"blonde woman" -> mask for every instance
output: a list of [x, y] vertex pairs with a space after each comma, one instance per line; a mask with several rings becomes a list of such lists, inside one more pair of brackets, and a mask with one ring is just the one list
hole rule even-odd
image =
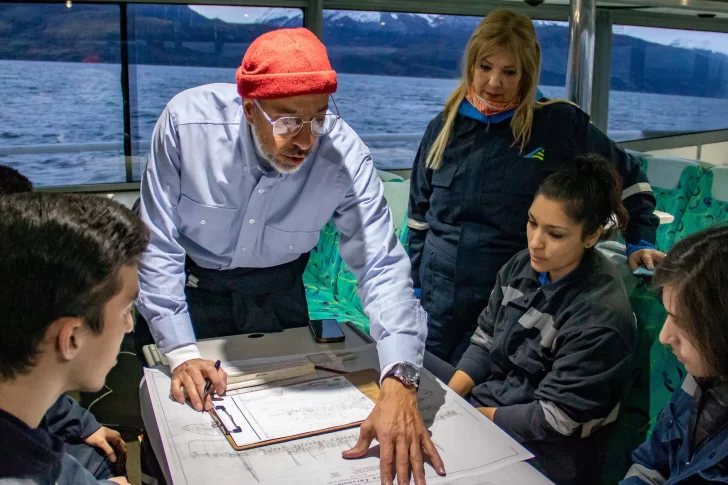
[[468, 345], [480, 312], [486, 306], [499, 268], [527, 245], [526, 230], [528, 209], [541, 182], [550, 174], [571, 166], [578, 155], [593, 153], [602, 155], [614, 164], [622, 180], [624, 203], [631, 217], [625, 235], [630, 263], [635, 269], [640, 263], [650, 268], [664, 256], [653, 248], [658, 220], [654, 214], [655, 200], [645, 175], [632, 158], [589, 122], [589, 116], [566, 100], [545, 100], [537, 88], [541, 59], [533, 23], [526, 17], [507, 10], [491, 12], [478, 26], [466, 46], [461, 83], [450, 96], [443, 111], [428, 125], [413, 166], [408, 217], [410, 255], [414, 285], [430, 318], [426, 350], [455, 365]]

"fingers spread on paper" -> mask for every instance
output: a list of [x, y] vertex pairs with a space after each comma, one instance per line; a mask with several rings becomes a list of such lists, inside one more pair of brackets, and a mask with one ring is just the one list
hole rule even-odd
[[422, 452], [423, 448], [436, 472], [441, 475], [445, 474], [443, 463], [431, 440], [417, 407], [416, 393], [414, 389], [407, 388], [394, 379], [385, 379], [378, 404], [361, 427], [359, 439], [354, 448], [343, 453], [343, 458], [360, 458], [365, 456], [373, 439], [378, 439], [380, 446], [380, 467], [381, 483], [385, 485], [392, 484], [396, 473], [399, 484], [410, 484], [410, 473], [413, 473], [415, 485], [425, 485], [424, 461]]

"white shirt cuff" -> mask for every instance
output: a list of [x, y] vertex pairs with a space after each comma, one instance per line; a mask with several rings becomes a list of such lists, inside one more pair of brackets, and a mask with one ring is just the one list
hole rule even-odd
[[194, 359], [201, 359], [202, 357], [196, 344], [189, 344], [166, 353], [165, 356], [169, 362], [171, 373], [180, 365], [187, 361]]
[[391, 371], [394, 366], [401, 363], [406, 363], [403, 361], [395, 361], [385, 366], [382, 370], [380, 376], [380, 386], [383, 381], [385, 377], [385, 375]]

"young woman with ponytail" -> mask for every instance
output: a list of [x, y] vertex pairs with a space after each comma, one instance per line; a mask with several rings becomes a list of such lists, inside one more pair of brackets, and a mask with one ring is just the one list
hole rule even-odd
[[653, 249], [658, 218], [654, 216], [655, 201], [646, 177], [634, 160], [589, 122], [589, 116], [571, 103], [563, 100], [546, 100], [537, 90], [541, 61], [540, 49], [531, 19], [504, 9], [489, 14], [474, 31], [465, 49], [462, 80], [446, 102], [445, 109], [428, 125], [413, 166], [408, 214], [409, 248], [415, 292], [421, 291], [421, 303], [429, 315], [427, 350], [454, 365], [467, 347], [479, 313], [492, 291], [497, 271], [516, 253], [526, 247], [526, 214], [538, 185], [550, 174], [569, 166], [578, 154], [599, 153], [610, 161], [621, 177], [620, 192], [631, 221], [625, 232], [630, 264], [635, 268], [642, 263], [651, 268], [663, 255]]
[[456, 369], [427, 352], [424, 365], [535, 455], [534, 464], [558, 485], [600, 483], [607, 428], [617, 418], [623, 386], [630, 376], [637, 335], [635, 323], [623, 282], [616, 268], [594, 247], [608, 222], [620, 229], [627, 227], [628, 216], [621, 199], [622, 186], [612, 164], [598, 156], [578, 157], [572, 167], [548, 176], [541, 184], [527, 214], [527, 248], [517, 253], [498, 272], [494, 288], [487, 305], [478, 318], [478, 327]]

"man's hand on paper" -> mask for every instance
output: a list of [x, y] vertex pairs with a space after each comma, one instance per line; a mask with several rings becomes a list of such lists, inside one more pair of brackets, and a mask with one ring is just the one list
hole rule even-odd
[[417, 406], [416, 388], [408, 387], [396, 378], [386, 378], [382, 383], [379, 401], [365, 422], [361, 426], [359, 439], [355, 447], [343, 453], [344, 458], [360, 458], [366, 455], [373, 439], [377, 439], [380, 445], [380, 475], [382, 485], [391, 485], [393, 481], [393, 469], [396, 462], [396, 475], [400, 485], [409, 485], [409, 475], [412, 470], [415, 485], [425, 485], [424, 461], [422, 451], [428, 455], [431, 463], [439, 475], [445, 475], [445, 468], [425, 426]]
[[[205, 379], [209, 379], [212, 383], [213, 388], [219, 395], [224, 394], [227, 387], [227, 373], [221, 368], [215, 370], [215, 364], [212, 360], [195, 359], [191, 359], [178, 366], [173, 373], [171, 383], [171, 391], [173, 398], [180, 403], [185, 403], [185, 391], [188, 396], [193, 406], [197, 411], [208, 410], [212, 409], [212, 391], [207, 395], [203, 408], [202, 396], [204, 392], [204, 388], [206, 383]], [[184, 386], [184, 392], [182, 391], [181, 386]]]

